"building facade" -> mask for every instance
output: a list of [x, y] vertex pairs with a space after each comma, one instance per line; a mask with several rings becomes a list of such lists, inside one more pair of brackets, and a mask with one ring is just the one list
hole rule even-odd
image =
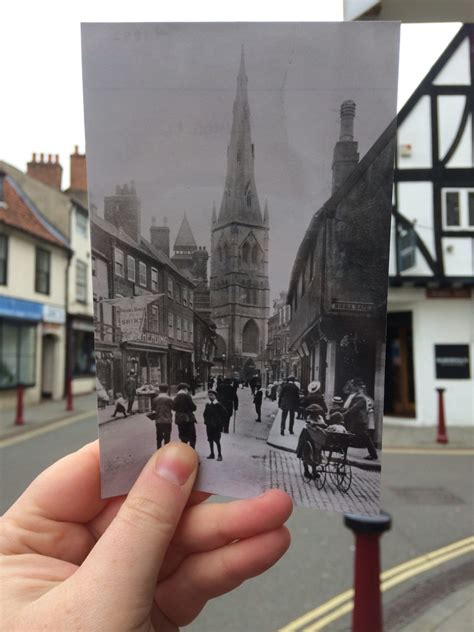
[[268, 336], [266, 358], [266, 384], [275, 381], [284, 380], [293, 373], [293, 368], [292, 357], [289, 350], [289, 331], [291, 311], [291, 307], [287, 303], [287, 296], [286, 292], [281, 292], [279, 299], [274, 300], [273, 305], [273, 313], [268, 322]]
[[388, 259], [395, 125], [391, 125], [358, 163], [357, 146], [353, 134], [355, 103], [346, 100], [341, 107], [341, 124], [339, 141], [335, 144], [333, 166], [333, 195], [314, 215], [298, 250], [291, 277], [287, 300], [291, 308], [290, 335], [290, 349], [298, 354], [298, 375], [303, 387], [313, 380], [319, 380], [328, 402], [334, 395], [345, 396], [344, 386], [350, 380], [355, 378], [364, 381], [368, 393], [375, 401], [376, 428], [380, 431], [383, 414], [383, 397]]
[[66, 356], [66, 317], [67, 273], [72, 253], [64, 236], [47, 221], [6, 165], [0, 162], [0, 408], [7, 409], [15, 405], [17, 386], [23, 386], [25, 390], [25, 404], [38, 403], [42, 398], [59, 399], [64, 393], [65, 360]]
[[385, 411], [387, 415], [404, 416], [414, 424], [435, 424], [437, 419], [437, 388], [444, 388], [448, 422], [454, 424], [472, 424], [474, 420], [473, 346], [474, 342], [474, 153], [473, 139], [474, 111], [473, 87], [474, 67], [474, 25], [465, 25], [459, 31], [399, 113], [391, 244], [385, 399]]
[[237, 79], [237, 90], [233, 108], [233, 117], [230, 141], [227, 150], [227, 170], [223, 196], [219, 213], [213, 210], [211, 237], [211, 265], [210, 284], [211, 316], [216, 325], [216, 359], [221, 362], [223, 371], [247, 379], [257, 371], [263, 371], [267, 336], [267, 321], [269, 314], [268, 252], [269, 216], [267, 204], [262, 214], [255, 181], [254, 166], [255, 152], [251, 137], [250, 120], [244, 55], [242, 50], [240, 67]]

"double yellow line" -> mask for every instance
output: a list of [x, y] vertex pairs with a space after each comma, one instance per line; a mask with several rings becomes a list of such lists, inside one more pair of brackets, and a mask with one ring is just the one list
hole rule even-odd
[[[457, 557], [474, 552], [474, 536], [471, 536], [398, 565], [380, 574], [381, 586], [381, 591], [385, 591], [417, 575], [430, 570]], [[350, 589], [336, 596], [313, 610], [298, 618], [281, 628], [278, 632], [318, 632], [334, 621], [351, 612], [353, 608], [354, 590]]]

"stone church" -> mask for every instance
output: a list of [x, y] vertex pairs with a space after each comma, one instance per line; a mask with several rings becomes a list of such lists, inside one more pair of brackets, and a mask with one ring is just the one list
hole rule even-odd
[[216, 327], [217, 338], [216, 369], [229, 376], [236, 374], [245, 379], [259, 371], [263, 372], [263, 361], [267, 336], [267, 323], [269, 312], [268, 249], [269, 227], [269, 211], [266, 203], [262, 214], [254, 177], [254, 146], [251, 139], [250, 116], [244, 55], [242, 50], [236, 95], [233, 107], [233, 117], [230, 140], [227, 150], [227, 170], [224, 191], [219, 213], [213, 210], [211, 237], [211, 271], [210, 275], [211, 315]]

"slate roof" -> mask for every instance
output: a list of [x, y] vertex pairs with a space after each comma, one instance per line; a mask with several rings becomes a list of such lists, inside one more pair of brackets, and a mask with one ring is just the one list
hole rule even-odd
[[174, 250], [182, 248], [187, 249], [197, 249], [197, 245], [187, 218], [186, 213], [184, 216], [179, 230], [174, 244]]

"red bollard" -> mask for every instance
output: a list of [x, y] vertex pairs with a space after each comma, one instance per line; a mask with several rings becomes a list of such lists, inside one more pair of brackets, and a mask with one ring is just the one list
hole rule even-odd
[[354, 605], [352, 623], [352, 632], [382, 632], [383, 628], [382, 608], [380, 586], [380, 573], [379, 540], [380, 536], [391, 527], [391, 516], [382, 511], [378, 516], [364, 516], [348, 514], [344, 514], [344, 524], [354, 532], [356, 543], [354, 582]]
[[443, 444], [448, 444], [448, 438], [446, 430], [445, 416], [444, 403], [444, 394], [445, 388], [440, 387], [436, 389], [438, 393], [438, 425], [436, 442]]
[[16, 396], [17, 394], [16, 407], [16, 415], [14, 425], [24, 425], [24, 406], [23, 402], [24, 392], [24, 386], [20, 384], [17, 387]]
[[73, 401], [72, 384], [72, 380], [69, 376], [66, 381], [66, 411], [73, 411]]

